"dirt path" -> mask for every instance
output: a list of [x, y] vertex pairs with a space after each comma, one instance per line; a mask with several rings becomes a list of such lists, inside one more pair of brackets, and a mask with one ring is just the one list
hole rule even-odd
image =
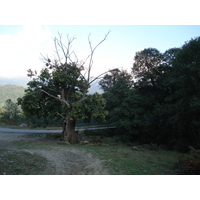
[[[21, 150], [28, 152], [32, 154], [38, 154], [47, 159], [48, 161], [47, 167], [43, 174], [67, 175], [99, 175], [108, 174], [108, 171], [104, 168], [103, 163], [100, 159], [96, 157], [89, 152], [80, 148], [74, 146], [68, 145], [62, 145], [58, 143], [58, 141], [49, 140], [46, 138], [31, 137], [29, 133], [29, 137], [25, 134], [0, 133], [0, 148], [8, 149]], [[15, 142], [23, 142], [28, 144], [23, 147]]]
[[32, 150], [27, 150], [28, 152], [33, 154], [34, 153], [39, 154], [44, 157], [49, 161], [49, 166], [47, 170], [47, 174], [50, 170], [52, 174], [59, 175], [86, 175], [84, 174], [93, 175], [100, 175], [107, 174], [107, 172], [103, 167], [102, 161], [99, 159], [94, 157], [92, 154], [82, 150], [74, 148], [75, 147], [69, 147], [67, 148], [63, 146], [54, 146], [47, 150], [42, 149]]

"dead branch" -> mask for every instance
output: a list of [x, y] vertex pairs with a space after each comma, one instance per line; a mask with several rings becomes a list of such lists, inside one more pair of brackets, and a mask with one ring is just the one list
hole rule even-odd
[[64, 116], [57, 112], [56, 115], [60, 116], [61, 118], [66, 119]]
[[96, 80], [101, 78], [103, 78], [101, 77], [107, 73], [118, 70], [116, 67], [115, 69], [109, 70], [101, 74], [96, 77], [91, 81], [88, 83], [90, 84], [94, 82]]
[[[94, 53], [98, 46], [106, 40], [110, 32], [109, 30], [108, 32], [102, 40], [93, 48], [92, 45], [90, 38], [91, 33], [90, 35], [89, 33], [88, 40], [88, 41], [90, 48], [91, 53], [88, 56], [85, 61], [85, 62], [82, 63], [82, 67], [85, 64], [88, 59], [90, 59], [89, 62], [88, 73], [86, 71], [84, 75], [81, 74], [84, 78], [87, 83], [88, 87], [85, 90], [83, 94], [83, 97], [78, 101], [76, 102], [81, 102], [87, 99], [86, 96], [85, 98], [88, 89], [91, 83], [98, 79], [99, 78], [103, 75], [109, 72], [109, 71], [106, 72], [101, 74], [91, 81], [89, 80], [91, 79], [90, 75], [93, 64], [93, 57]], [[87, 73], [87, 79], [86, 76], [85, 78], [86, 74]]]
[[90, 73], [92, 68], [93, 60], [94, 51], [96, 50], [98, 46], [106, 40], [110, 32], [109, 30], [108, 32], [102, 40], [93, 48], [91, 43], [90, 36], [92, 34], [89, 34], [88, 39], [88, 41], [90, 48], [91, 53], [87, 56], [86, 60], [82, 63], [82, 66], [86, 63], [88, 59], [90, 59], [89, 62], [88, 72], [87, 79], [88, 84], [90, 81]]
[[58, 39], [54, 38], [54, 44], [56, 52], [60, 65], [62, 64], [59, 52], [58, 51], [57, 41], [56, 40]]
[[106, 40], [108, 35], [109, 35], [110, 31], [108, 31], [108, 32], [102, 40], [93, 48], [92, 47], [91, 41], [90, 38], [91, 33], [88, 37], [88, 41], [90, 46], [91, 53], [90, 56], [89, 66], [88, 73], [88, 79], [87, 79], [89, 84], [90, 80], [90, 73], [92, 68], [93, 62], [93, 56], [94, 52], [98, 46]]
[[68, 34], [67, 37], [68, 41], [67, 46], [64, 45], [62, 41], [62, 35], [59, 33], [58, 32], [59, 38], [60, 39], [56, 38], [55, 38], [56, 48], [57, 49], [56, 52], [58, 56], [58, 58], [60, 61], [61, 64], [61, 60], [58, 50], [58, 45], [63, 54], [65, 58], [65, 64], [68, 64], [68, 59], [69, 59], [71, 63], [72, 61], [70, 57], [71, 54], [70, 53], [71, 46], [72, 42], [76, 39], [75, 37], [71, 38], [73, 39], [69, 38]]
[[88, 91], [89, 85], [90, 85], [96, 80], [102, 78], [103, 75], [110, 72], [117, 71], [118, 71], [118, 68], [114, 68], [116, 69], [109, 70], [101, 74], [93, 79], [93, 80], [88, 83], [88, 86], [83, 94], [82, 98], [79, 100], [75, 102], [78, 103], [85, 101], [87, 99], [86, 95], [87, 89]]
[[[69, 38], [68, 34], [67, 37], [68, 41], [66, 45], [64, 45], [62, 40], [62, 36], [59, 32], [58, 35], [60, 36], [54, 38], [55, 51], [57, 56], [53, 64], [57, 66], [65, 64], [65, 67], [64, 72], [67, 72], [67, 65], [69, 60], [71, 63], [78, 63], [78, 59], [74, 51], [70, 51], [72, 44], [72, 42], [76, 39], [75, 37], [71, 38]], [[91, 83], [100, 78], [105, 74], [113, 70], [106, 71], [93, 79], [90, 77], [91, 71], [93, 64], [93, 59], [94, 53], [98, 46], [106, 40], [110, 32], [109, 30], [108, 32], [100, 42], [94, 47], [92, 47], [92, 43], [90, 39], [91, 34], [89, 34], [88, 39], [88, 41], [90, 49], [90, 53], [86, 59], [81, 65], [82, 68], [89, 58], [89, 62], [88, 69], [83, 76], [82, 72], [80, 74], [84, 79], [87, 85], [85, 89], [82, 94], [83, 94], [81, 98], [76, 102], [82, 102], [87, 99], [86, 95]], [[69, 89], [67, 93], [67, 96], [65, 100], [64, 95], [65, 90], [59, 92], [61, 92], [61, 98], [60, 98], [49, 93], [44, 90], [40, 90], [49, 96], [67, 105], [68, 109], [70, 106], [68, 102], [69, 94], [70, 96], [71, 89]], [[47, 55], [47, 57], [46, 57], [41, 54], [47, 66], [51, 62]], [[76, 61], [74, 62], [70, 59], [73, 54], [74, 56]], [[61, 55], [63, 55], [65, 60], [65, 63], [61, 63], [63, 58]], [[31, 70], [29, 75], [33, 76], [34, 75]]]
[[70, 106], [67, 101], [62, 99], [62, 98], [57, 97], [53, 95], [52, 95], [44, 90], [40, 90], [49, 96], [61, 102], [66, 104], [68, 107], [69, 109], [70, 107]]
[[88, 97], [84, 96], [79, 100], [75, 102], [78, 103], [80, 103], [86, 100], [87, 98]]

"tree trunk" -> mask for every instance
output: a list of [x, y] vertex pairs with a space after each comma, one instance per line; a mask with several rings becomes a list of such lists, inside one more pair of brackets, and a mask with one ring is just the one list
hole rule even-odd
[[75, 126], [76, 122], [74, 118], [68, 118], [70, 119], [66, 119], [63, 124], [62, 138], [60, 138], [64, 141], [66, 141], [70, 143], [71, 144], [76, 144], [78, 143], [78, 139], [77, 135], [75, 131]]

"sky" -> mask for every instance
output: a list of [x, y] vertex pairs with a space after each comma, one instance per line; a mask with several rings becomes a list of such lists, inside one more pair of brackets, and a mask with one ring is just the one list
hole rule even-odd
[[168, 49], [175, 47], [181, 47], [184, 43], [192, 38], [200, 36], [200, 25], [111, 25], [48, 25], [0, 25], [0, 78], [6, 78], [13, 79], [15, 78], [27, 80], [27, 70], [30, 69], [40, 71], [44, 66], [41, 54], [45, 56], [47, 55], [52, 58], [55, 54], [53, 38], [58, 37], [58, 32], [62, 34], [63, 42], [67, 43], [67, 35], [72, 38], [76, 38], [72, 44], [72, 50], [74, 50], [79, 60], [80, 61], [84, 61], [90, 53], [90, 49], [88, 39], [89, 33], [92, 46], [94, 47], [102, 40], [107, 32], [110, 31], [110, 32], [106, 40], [95, 51], [93, 59], [93, 63], [92, 76], [96, 76], [110, 69], [117, 68], [131, 70], [134, 60], [134, 56], [136, 52], [148, 47], [156, 48], [162, 53]]

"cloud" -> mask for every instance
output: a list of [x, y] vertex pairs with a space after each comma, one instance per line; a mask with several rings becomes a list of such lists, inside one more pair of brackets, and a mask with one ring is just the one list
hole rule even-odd
[[[21, 30], [16, 34], [10, 34], [4, 35], [0, 34], [0, 62], [1, 70], [0, 77], [12, 78], [21, 77], [27, 77], [27, 70], [30, 69], [40, 71], [45, 64], [41, 61], [41, 53], [45, 56], [49, 55], [51, 59], [51, 57], [55, 55], [55, 50], [54, 46], [53, 37], [55, 37], [48, 26], [23, 26]], [[132, 55], [127, 54], [125, 57], [121, 52], [125, 51], [120, 45], [121, 51], [119, 52], [115, 51], [118, 46], [115, 42], [114, 48], [112, 40], [107, 40], [95, 50], [93, 66], [91, 73], [91, 76], [95, 77], [110, 69], [117, 68], [132, 68]], [[75, 52], [78, 57], [79, 61], [83, 60], [84, 61], [90, 53], [90, 48], [87, 39], [87, 34], [84, 38], [78, 31], [78, 39], [73, 42], [71, 51], [75, 50]], [[97, 37], [93, 34], [94, 35], [91, 39], [93, 48], [103, 37], [101, 35]], [[64, 33], [67, 27], [64, 27], [63, 35], [63, 39], [64, 45], [67, 40], [66, 33]], [[85, 66], [87, 69], [89, 60]]]
[[44, 26], [23, 26], [22, 30], [15, 35], [11, 34], [4, 35], [0, 35], [0, 60], [1, 72], [0, 77], [7, 77], [11, 78], [16, 77], [26, 77], [27, 69], [32, 68], [32, 69], [40, 71], [43, 65], [40, 59], [41, 57], [40, 53], [46, 54], [47, 50], [53, 48], [51, 47], [52, 41], [52, 35], [48, 28]]

